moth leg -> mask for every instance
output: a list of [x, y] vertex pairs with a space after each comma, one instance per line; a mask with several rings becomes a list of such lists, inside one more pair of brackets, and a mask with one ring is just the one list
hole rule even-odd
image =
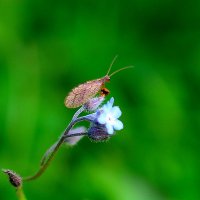
[[100, 92], [100, 96], [104, 96], [103, 97], [107, 96], [110, 92], [107, 88], [102, 88]]

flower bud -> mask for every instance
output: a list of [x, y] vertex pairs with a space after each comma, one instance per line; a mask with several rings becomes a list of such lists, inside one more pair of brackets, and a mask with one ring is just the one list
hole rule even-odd
[[8, 169], [9, 170], [2, 170], [4, 173], [8, 175], [10, 183], [15, 187], [20, 187], [22, 184], [22, 178], [14, 172], [13, 171]]
[[85, 102], [84, 107], [87, 111], [91, 112], [97, 110], [97, 109], [101, 104], [103, 102], [104, 98], [105, 97], [101, 96], [99, 97], [95, 97], [91, 99], [86, 103]]
[[107, 133], [107, 130], [105, 126], [98, 123], [92, 123], [91, 127], [88, 130], [88, 136], [92, 141], [99, 142], [107, 141], [107, 140], [112, 136]]

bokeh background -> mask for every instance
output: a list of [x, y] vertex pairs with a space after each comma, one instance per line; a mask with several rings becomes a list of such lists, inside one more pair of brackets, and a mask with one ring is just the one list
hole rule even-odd
[[[44, 175], [37, 180], [24, 184], [24, 189], [28, 199], [112, 200], [193, 200], [200, 199], [199, 148], [200, 110], [199, 99], [200, 89], [199, 85], [200, 73], [200, 1], [196, 0], [188, 1], [125, 0], [99, 1], [88, 0], [84, 1], [75, 1], [5, 0], [0, 0], [0, 110], [0, 168], [11, 168], [23, 176], [33, 174], [38, 168], [40, 159], [47, 148], [56, 141], [70, 120], [75, 110], [65, 108], [63, 102], [65, 97], [72, 88], [82, 82], [104, 76], [113, 57], [118, 53], [119, 57], [112, 70], [133, 64], [135, 68], [124, 71], [112, 77], [111, 82], [106, 85], [111, 91], [111, 96], [115, 97], [115, 104], [120, 106], [123, 113], [121, 119], [124, 124], [124, 129], [120, 131], [109, 141], [105, 143], [94, 143], [84, 137], [74, 148], [66, 147], [61, 148], [56, 157]], [[6, 175], [0, 174], [0, 200], [16, 199], [15, 190], [9, 184]]]

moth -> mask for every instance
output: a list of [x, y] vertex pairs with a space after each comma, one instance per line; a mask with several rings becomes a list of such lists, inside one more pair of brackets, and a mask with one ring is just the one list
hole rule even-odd
[[92, 98], [99, 92], [100, 92], [100, 96], [105, 96], [109, 94], [111, 92], [106, 88], [105, 87], [105, 83], [110, 81], [110, 77], [120, 71], [128, 68], [132, 68], [134, 66], [130, 66], [124, 67], [115, 71], [109, 75], [111, 68], [117, 57], [116, 55], [109, 67], [107, 74], [104, 77], [97, 79], [85, 82], [86, 83], [81, 84], [73, 89], [72, 90], [65, 98], [64, 103], [67, 108], [75, 108], [79, 107], [87, 102], [88, 102], [88, 100]]

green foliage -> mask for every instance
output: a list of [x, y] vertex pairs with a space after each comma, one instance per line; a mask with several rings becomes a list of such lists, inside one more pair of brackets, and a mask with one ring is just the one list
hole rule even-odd
[[[1, 88], [0, 109], [0, 125], [1, 129], [0, 140], [0, 167], [12, 169], [23, 176], [30, 175], [38, 169], [39, 162], [43, 154], [57, 139], [68, 123], [75, 111], [64, 107], [64, 98], [72, 88], [82, 82], [104, 76], [113, 57], [118, 53], [119, 57], [112, 70], [133, 64], [135, 68], [124, 71], [112, 77], [111, 82], [106, 85], [115, 99], [115, 105], [119, 105], [123, 113], [121, 119], [124, 124], [124, 129], [106, 143], [92, 143], [86, 137], [76, 146], [72, 148], [62, 148], [45, 174], [39, 179], [34, 182], [24, 184], [24, 190], [28, 199], [112, 200], [151, 200], [159, 199], [184, 200], [199, 199], [199, 144], [200, 108], [199, 104], [200, 54], [199, 1], [142, 1], [59, 1], [27, 1], [3, 0], [0, 4], [0, 84]], [[2, 173], [0, 180], [0, 200], [16, 199], [15, 192]]]

